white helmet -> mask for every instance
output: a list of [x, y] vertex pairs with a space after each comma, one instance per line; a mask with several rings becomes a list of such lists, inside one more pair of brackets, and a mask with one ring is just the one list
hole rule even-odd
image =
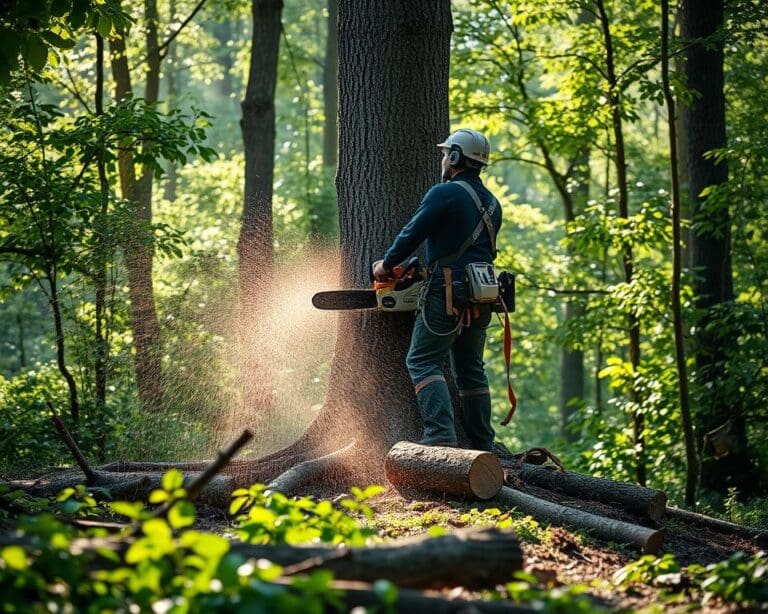
[[[443, 143], [439, 143], [436, 147], [453, 151], [458, 151], [465, 157], [486, 166], [489, 160], [490, 146], [488, 140], [480, 132], [470, 129], [459, 129], [452, 133]], [[456, 164], [452, 165], [457, 165], [460, 158], [457, 156]]]

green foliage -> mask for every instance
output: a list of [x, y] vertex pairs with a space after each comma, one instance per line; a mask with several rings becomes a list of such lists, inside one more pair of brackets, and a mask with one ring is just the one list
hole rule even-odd
[[571, 613], [584, 614], [595, 614], [609, 611], [595, 604], [586, 594], [590, 587], [582, 584], [577, 584], [553, 587], [543, 587], [534, 575], [523, 571], [515, 572], [516, 580], [505, 585], [505, 595], [514, 602], [529, 603], [539, 611], [551, 614], [567, 614]]
[[[108, 548], [88, 550], [72, 549], [73, 540], [78, 537], [74, 530], [47, 513], [20, 521], [18, 536], [24, 545], [8, 545], [0, 549], [0, 586], [6, 611], [46, 612], [53, 608], [70, 611], [88, 611], [123, 610], [191, 612], [227, 612], [240, 609], [281, 612], [323, 612], [329, 607], [340, 608], [340, 592], [330, 586], [333, 575], [325, 571], [293, 577], [285, 585], [273, 583], [282, 574], [281, 568], [265, 560], [251, 561], [230, 552], [228, 540], [214, 534], [188, 529], [176, 532], [170, 523], [160, 518], [147, 518], [140, 523], [141, 532], [122, 557]], [[391, 600], [392, 587], [380, 587], [383, 598]], [[115, 505], [117, 510], [128, 511], [129, 504]], [[131, 511], [132, 516], [142, 516], [135, 509]]]
[[[292, 576], [282, 583], [274, 582], [283, 575], [280, 567], [266, 560], [247, 560], [231, 551], [227, 538], [191, 528], [197, 511], [186, 498], [183, 474], [171, 469], [162, 478], [161, 488], [151, 492], [150, 502], [164, 504], [165, 518], [140, 503], [110, 502], [111, 510], [133, 521], [138, 533], [121, 555], [118, 540], [89, 549], [87, 538], [99, 534], [101, 530], [79, 531], [48, 513], [21, 518], [15, 536], [19, 541], [0, 548], [0, 589], [6, 611], [123, 611], [230, 612], [236, 610], [283, 612], [319, 612], [342, 608], [342, 592], [332, 587], [333, 574], [322, 569], [307, 575]], [[233, 510], [279, 510], [282, 520], [294, 527], [290, 538], [282, 531], [273, 531], [263, 543], [300, 543], [322, 539], [329, 543], [364, 544], [371, 533], [357, 526], [354, 519], [333, 507], [329, 501], [292, 500], [265, 493], [263, 484], [233, 492]], [[79, 515], [96, 505], [83, 485], [64, 490], [57, 499], [60, 511]], [[352, 496], [339, 502], [347, 511], [368, 518], [372, 513], [365, 501], [382, 490], [373, 485], [365, 489], [353, 488]], [[373, 588], [385, 610], [397, 598], [397, 588], [381, 581]], [[86, 538], [75, 547], [75, 539]]]
[[742, 552], [738, 552], [723, 561], [705, 566], [693, 564], [681, 569], [673, 555], [669, 553], [657, 558], [652, 555], [646, 555], [618, 570], [613, 577], [614, 583], [626, 589], [634, 584], [644, 584], [662, 587], [665, 598], [670, 599], [688, 586], [692, 586], [703, 606], [710, 603], [712, 599], [717, 598], [729, 603], [736, 603], [746, 607], [763, 603], [768, 599], [768, 585], [765, 580], [768, 573], [768, 562], [764, 553], [758, 553], [750, 558]]
[[764, 553], [760, 553], [752, 557], [748, 557], [742, 552], [738, 552], [725, 560], [705, 567], [698, 565], [687, 566], [687, 570], [698, 585], [703, 595], [702, 603], [706, 604], [713, 598], [717, 597], [727, 602], [733, 602], [747, 605], [765, 603], [768, 599], [768, 561]]
[[473, 508], [460, 516], [460, 521], [469, 525], [492, 526], [504, 529], [512, 529], [520, 539], [536, 543], [546, 542], [548, 538], [548, 531], [539, 524], [535, 519], [530, 516], [519, 513], [503, 512], [496, 508], [488, 508], [481, 510]]
[[8, 85], [12, 72], [21, 69], [39, 72], [43, 70], [48, 62], [58, 63], [58, 53], [73, 49], [77, 42], [77, 31], [83, 29], [94, 30], [106, 39], [114, 29], [123, 30], [129, 26], [129, 17], [120, 9], [120, 2], [116, 0], [47, 0], [32, 2], [24, 0], [13, 0], [2, 4], [0, 12], [0, 86]]
[[66, 402], [66, 390], [58, 372], [53, 364], [37, 365], [35, 369], [6, 380], [0, 376], [0, 455], [4, 460], [5, 469], [11, 471], [27, 468], [56, 464], [66, 453], [60, 439], [53, 428], [45, 401], [49, 399], [56, 407]]
[[329, 501], [316, 501], [308, 497], [290, 499], [281, 493], [266, 490], [264, 484], [256, 484], [247, 489], [238, 489], [232, 493], [233, 499], [230, 505], [230, 514], [236, 515], [238, 535], [244, 540], [254, 544], [271, 543], [283, 543], [292, 545], [317, 541], [334, 544], [344, 543], [353, 546], [367, 544], [376, 533], [375, 529], [362, 526], [350, 513], [372, 521], [373, 513], [365, 501], [383, 491], [381, 486], [370, 486], [363, 490], [354, 487], [351, 497], [340, 499], [337, 507]]
[[667, 553], [658, 558], [653, 555], [644, 555], [635, 561], [623, 567], [615, 572], [613, 578], [614, 583], [623, 587], [627, 587], [633, 584], [645, 584], [652, 585], [655, 579], [661, 576], [680, 572], [680, 568], [675, 560], [674, 555]]

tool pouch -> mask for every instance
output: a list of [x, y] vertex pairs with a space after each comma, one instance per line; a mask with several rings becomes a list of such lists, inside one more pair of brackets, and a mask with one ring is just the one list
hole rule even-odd
[[495, 302], [499, 295], [499, 283], [496, 277], [493, 265], [489, 263], [471, 263], [465, 266], [465, 273], [471, 302], [478, 303]]

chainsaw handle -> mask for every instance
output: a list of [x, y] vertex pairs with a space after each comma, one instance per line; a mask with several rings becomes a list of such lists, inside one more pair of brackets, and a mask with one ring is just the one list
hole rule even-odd
[[[412, 257], [396, 266], [390, 271], [390, 278], [388, 279], [395, 281], [403, 278], [413, 271], [417, 270], [419, 265], [419, 261], [417, 256], [412, 256]], [[371, 283], [375, 281], [373, 273], [373, 270], [378, 261], [376, 261], [371, 265], [370, 272], [370, 277]]]

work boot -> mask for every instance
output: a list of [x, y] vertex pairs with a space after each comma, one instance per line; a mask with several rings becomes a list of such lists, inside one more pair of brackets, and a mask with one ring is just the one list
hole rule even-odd
[[457, 447], [457, 441], [453, 417], [453, 413], [448, 386], [444, 381], [436, 381], [429, 384], [417, 393], [417, 402], [423, 421], [423, 436], [419, 443], [423, 445], [439, 445]]
[[490, 394], [469, 395], [462, 398], [462, 417], [464, 426], [471, 445], [473, 449], [485, 451], [493, 451], [493, 446], [495, 433], [491, 425], [491, 405]]

